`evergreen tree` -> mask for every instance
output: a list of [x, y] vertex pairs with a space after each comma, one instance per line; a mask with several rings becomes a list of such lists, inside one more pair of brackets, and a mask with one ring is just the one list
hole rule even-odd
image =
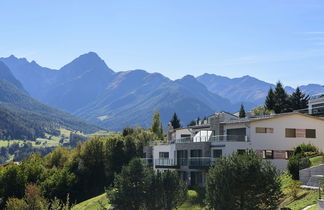
[[199, 125], [200, 117], [197, 117], [196, 121], [196, 125]]
[[254, 152], [250, 151], [243, 154], [236, 153], [220, 159], [216, 165], [209, 169], [207, 178], [206, 191], [206, 202], [209, 208], [207, 209], [237, 209], [272, 210], [276, 209], [280, 201], [281, 194], [280, 183], [278, 176], [276, 167], [269, 162], [263, 160]]
[[192, 122], [191, 120], [187, 126], [194, 126], [198, 123], [197, 122], [196, 120], [192, 120]]
[[160, 120], [160, 115], [158, 111], [155, 111], [153, 117], [152, 124], [151, 128], [153, 133], [155, 133], [161, 140], [163, 137], [163, 131], [162, 124]]
[[242, 103], [240, 109], [239, 113], [239, 117], [241, 118], [245, 118], [246, 116], [245, 109], [244, 111], [244, 106]]
[[272, 110], [274, 109], [275, 99], [274, 93], [272, 88], [270, 88], [268, 92], [268, 95], [266, 96], [265, 105], [268, 110]]
[[289, 100], [289, 96], [288, 95], [284, 89], [282, 84], [279, 81], [276, 85], [274, 92], [274, 105], [273, 109], [276, 114], [281, 113], [287, 112], [291, 111], [290, 106]]
[[307, 108], [308, 104], [309, 96], [302, 93], [299, 87], [298, 86], [293, 94], [292, 92], [292, 94], [289, 99], [290, 99], [290, 103], [292, 111], [293, 110], [303, 109]]
[[173, 128], [176, 129], [181, 127], [180, 121], [176, 113], [174, 113], [172, 118], [171, 121], [170, 121]]

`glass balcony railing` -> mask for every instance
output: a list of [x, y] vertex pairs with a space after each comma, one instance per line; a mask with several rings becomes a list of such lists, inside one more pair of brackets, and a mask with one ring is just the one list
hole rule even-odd
[[241, 135], [216, 135], [218, 136], [205, 137], [207, 136], [189, 138], [185, 138], [173, 140], [170, 141], [170, 143], [183, 143], [202, 142], [248, 142], [249, 140], [247, 136]]
[[214, 165], [215, 161], [215, 158], [205, 157], [192, 157], [190, 158], [189, 159], [189, 166], [192, 167], [208, 167]]
[[160, 158], [158, 159], [156, 159], [154, 160], [155, 166], [166, 166], [164, 167], [178, 166], [177, 159], [176, 159]]
[[171, 159], [164, 158], [156, 159], [154, 161], [156, 167], [178, 167], [182, 166], [197, 167], [197, 168], [202, 167], [207, 167], [212, 166], [215, 164], [216, 160], [215, 158], [205, 157], [191, 157], [189, 158]]

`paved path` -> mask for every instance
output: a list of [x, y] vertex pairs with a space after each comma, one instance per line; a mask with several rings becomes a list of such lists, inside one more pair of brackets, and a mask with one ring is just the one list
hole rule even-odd
[[303, 209], [304, 210], [310, 209], [312, 207], [316, 205], [317, 204], [313, 204], [313, 205], [308, 206]]

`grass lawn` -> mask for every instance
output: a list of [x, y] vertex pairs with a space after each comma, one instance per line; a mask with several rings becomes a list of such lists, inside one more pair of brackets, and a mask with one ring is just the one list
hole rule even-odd
[[104, 204], [104, 207], [109, 208], [110, 206], [106, 197], [106, 193], [105, 193], [96, 197], [89, 199], [78, 204], [74, 206], [73, 206], [72, 210], [95, 210], [100, 209], [100, 202], [103, 206]]
[[[296, 187], [296, 181], [292, 180], [290, 175], [286, 172], [285, 172], [280, 175], [280, 179], [282, 187], [281, 188], [284, 195], [283, 199], [281, 201], [280, 207], [287, 207], [292, 209], [293, 210], [300, 210], [310, 205], [315, 204], [316, 204], [318, 196], [318, 191], [316, 190], [307, 190], [301, 189], [297, 186], [295, 189], [296, 194], [296, 198], [293, 197], [293, 188], [294, 184]], [[298, 185], [301, 184], [297, 182]]]
[[[100, 205], [99, 202], [100, 202], [107, 208], [111, 207], [110, 206], [106, 197], [106, 195], [105, 193], [98, 196], [82, 202], [73, 206], [72, 210], [95, 210], [100, 209]], [[186, 202], [181, 205], [178, 209], [181, 210], [200, 210], [205, 208], [200, 206], [196, 203], [195, 202], [195, 198], [197, 197], [197, 193], [195, 191], [191, 190], [189, 190], [188, 193], [188, 198]]]
[[200, 205], [195, 202], [195, 200], [197, 196], [197, 192], [193, 190], [188, 190], [188, 199], [177, 209], [182, 210], [198, 210], [205, 209], [205, 208], [200, 206]]
[[317, 204], [308, 209], [309, 210], [318, 210], [318, 205]]
[[323, 163], [323, 156], [321, 155], [320, 156], [316, 156], [311, 158], [310, 157], [311, 167], [313, 166], [317, 166]]

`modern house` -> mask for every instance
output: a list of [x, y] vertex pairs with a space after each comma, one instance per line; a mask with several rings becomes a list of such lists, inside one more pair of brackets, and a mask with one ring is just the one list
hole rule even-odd
[[156, 170], [176, 170], [187, 183], [191, 185], [202, 185], [205, 183], [207, 168], [217, 163], [217, 159], [223, 156], [236, 152], [244, 152], [247, 150], [254, 150], [264, 159], [271, 161], [279, 170], [286, 170], [288, 159], [294, 147], [302, 143], [311, 143], [324, 151], [324, 119], [319, 117], [314, 116], [297, 112], [266, 116], [241, 118], [235, 116], [225, 112], [221, 112], [210, 116], [205, 120], [197, 125], [179, 129], [169, 129], [169, 141], [149, 146], [144, 149], [146, 161]]

